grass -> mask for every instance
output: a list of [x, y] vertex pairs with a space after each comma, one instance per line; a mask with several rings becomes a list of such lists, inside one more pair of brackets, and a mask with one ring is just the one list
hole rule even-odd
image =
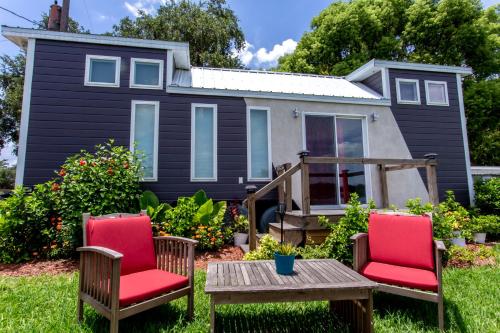
[[[85, 322], [80, 326], [76, 321], [76, 295], [78, 274], [69, 275], [26, 277], [19, 278], [7, 277], [0, 277], [0, 332], [108, 332], [108, 321], [89, 307], [85, 306]], [[466, 269], [445, 269], [444, 274], [446, 328], [451, 332], [500, 332], [500, 269], [496, 266]], [[221, 306], [217, 308], [218, 331], [231, 332], [340, 332], [347, 329], [328, 314], [327, 302], [313, 302], [311, 303], [292, 303]], [[204, 294], [205, 272], [196, 271], [196, 289], [195, 318], [191, 323], [185, 320], [186, 300], [182, 299], [121, 321], [120, 332], [207, 332], [209, 327], [209, 297]], [[374, 309], [375, 332], [437, 332], [437, 309], [435, 304], [384, 294], [375, 294]]]

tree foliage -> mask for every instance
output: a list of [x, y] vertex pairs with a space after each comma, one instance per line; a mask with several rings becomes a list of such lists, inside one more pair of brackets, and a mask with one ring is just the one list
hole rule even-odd
[[439, 1], [425, 0], [354, 0], [350, 2], [335, 2], [313, 19], [311, 25], [312, 31], [304, 34], [296, 48], [295, 52], [280, 59], [279, 69], [285, 71], [340, 75], [346, 75], [372, 58], [452, 65], [467, 65], [472, 67], [477, 78], [484, 78], [499, 72], [500, 64], [498, 52], [500, 46], [499, 27], [499, 6], [483, 10], [479, 0], [443, 0]]
[[233, 55], [233, 50], [241, 50], [244, 46], [244, 36], [234, 12], [227, 6], [225, 0], [209, 0], [196, 3], [187, 0], [177, 1], [171, 0], [160, 6], [156, 14], [150, 14], [140, 11], [139, 15], [135, 20], [128, 17], [121, 20], [118, 25], [114, 25], [112, 34], [117, 36], [172, 41], [189, 42], [190, 48], [191, 64], [197, 66], [224, 67], [231, 68], [240, 66], [239, 59]]
[[[20, 53], [14, 56], [4, 55], [0, 55], [0, 150], [9, 142], [17, 143], [18, 141], [22, 102], [24, 81], [26, 57], [25, 51], [21, 50]], [[91, 33], [73, 19], [69, 18], [68, 27], [69, 32], [80, 33]], [[42, 19], [40, 24], [37, 28], [42, 29], [46, 29], [48, 21], [48, 16], [42, 13]]]

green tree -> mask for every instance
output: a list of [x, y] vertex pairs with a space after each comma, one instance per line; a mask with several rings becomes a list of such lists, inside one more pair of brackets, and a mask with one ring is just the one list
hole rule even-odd
[[500, 165], [500, 78], [476, 82], [471, 80], [466, 82], [464, 94], [464, 101], [467, 119], [468, 136], [470, 147], [471, 159], [474, 164], [493, 165]]
[[[25, 51], [21, 49], [20, 53], [14, 56], [4, 55], [0, 55], [0, 150], [9, 142], [17, 143], [18, 141], [22, 102], [26, 56]], [[91, 33], [74, 20], [70, 18], [68, 24], [68, 28], [69, 32], [80, 33]], [[48, 21], [48, 16], [42, 13], [42, 19], [40, 24], [37, 28], [42, 29], [46, 29]]]
[[196, 3], [187, 0], [177, 1], [171, 0], [160, 6], [155, 16], [141, 11], [136, 19], [124, 18], [118, 24], [113, 26], [112, 35], [126, 37], [185, 42], [189, 42], [190, 46], [191, 64], [197, 66], [223, 67], [232, 68], [241, 66], [239, 59], [233, 55], [233, 50], [241, 50], [244, 46], [244, 36], [234, 12], [226, 4], [226, 0], [208, 0]]

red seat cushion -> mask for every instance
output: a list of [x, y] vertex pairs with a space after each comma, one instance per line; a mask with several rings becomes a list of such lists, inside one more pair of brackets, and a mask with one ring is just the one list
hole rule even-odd
[[121, 275], [123, 275], [157, 268], [156, 261], [151, 223], [148, 216], [138, 216], [136, 217], [123, 217], [97, 220], [91, 218], [87, 223], [86, 229], [87, 241], [87, 245], [92, 246], [100, 246], [109, 248], [124, 255], [121, 261]]
[[369, 249], [371, 261], [401, 266], [432, 270], [434, 269], [433, 243], [432, 222], [428, 216], [412, 216], [381, 214], [371, 213], [369, 219], [368, 233], [369, 237]]
[[123, 307], [149, 299], [171, 291], [179, 289], [188, 285], [188, 278], [184, 276], [171, 273], [156, 269], [153, 269], [144, 271], [121, 276], [120, 281], [119, 302], [121, 307]]
[[438, 283], [437, 278], [434, 272], [428, 270], [405, 267], [375, 262], [368, 262], [361, 270], [361, 274], [370, 279], [377, 282], [406, 287], [437, 292], [438, 288]]

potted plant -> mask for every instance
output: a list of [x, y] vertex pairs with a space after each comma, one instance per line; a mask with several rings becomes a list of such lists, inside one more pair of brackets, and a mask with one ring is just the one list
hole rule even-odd
[[293, 270], [296, 253], [296, 249], [292, 244], [288, 243], [281, 243], [278, 248], [274, 255], [275, 261], [276, 270], [278, 274], [285, 275], [289, 275], [293, 273]]
[[471, 230], [472, 228], [474, 242], [484, 244], [486, 240], [487, 233], [495, 233], [500, 227], [500, 217], [495, 215], [483, 215], [472, 218], [472, 225]]
[[234, 244], [235, 246], [239, 246], [247, 243], [248, 239], [248, 234], [249, 224], [248, 220], [244, 215], [240, 214], [240, 215], [235, 216], [233, 228], [234, 232], [233, 234], [234, 240]]

